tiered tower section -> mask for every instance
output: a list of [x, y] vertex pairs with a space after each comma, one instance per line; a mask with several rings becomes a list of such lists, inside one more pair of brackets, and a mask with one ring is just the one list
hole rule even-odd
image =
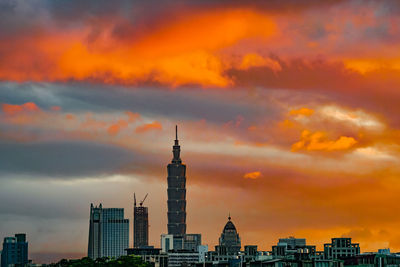
[[176, 137], [175, 142], [173, 148], [173, 158], [171, 162], [167, 167], [168, 175], [167, 179], [168, 181], [168, 190], [167, 188], [168, 196], [168, 234], [171, 234], [175, 236], [182, 236], [186, 234], [186, 165], [182, 164], [182, 160], [180, 158], [180, 148], [177, 131], [177, 125], [176, 128]]

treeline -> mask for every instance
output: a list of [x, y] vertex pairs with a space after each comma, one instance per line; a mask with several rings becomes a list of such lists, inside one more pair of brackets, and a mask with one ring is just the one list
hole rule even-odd
[[150, 267], [150, 264], [145, 262], [138, 256], [131, 255], [129, 256], [122, 256], [116, 259], [114, 258], [110, 259], [105, 257], [94, 260], [88, 257], [85, 257], [81, 259], [70, 260], [64, 259], [60, 260], [59, 262], [48, 265], [48, 266], [53, 267], [79, 267], [83, 266], [88, 267], [112, 267], [116, 266], [123, 267], [127, 266], [140, 267]]

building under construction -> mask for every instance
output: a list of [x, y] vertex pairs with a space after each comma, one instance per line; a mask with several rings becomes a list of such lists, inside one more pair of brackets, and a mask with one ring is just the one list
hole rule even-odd
[[143, 204], [147, 196], [147, 193], [146, 195], [142, 201], [141, 201], [139, 206], [136, 205], [136, 196], [134, 195], [134, 229], [133, 233], [134, 247], [135, 248], [145, 247], [148, 246], [149, 233], [148, 228], [149, 230], [148, 217], [148, 207], [144, 207]]

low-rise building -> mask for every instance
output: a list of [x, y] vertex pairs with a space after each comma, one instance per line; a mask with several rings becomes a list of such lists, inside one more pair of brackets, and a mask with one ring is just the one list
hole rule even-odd
[[274, 258], [299, 259], [311, 259], [316, 258], [316, 246], [312, 245], [306, 245], [306, 239], [300, 238], [288, 237], [290, 238], [284, 238], [280, 239], [276, 246], [272, 246], [272, 254]]
[[199, 262], [199, 254], [198, 252], [186, 251], [183, 250], [181, 251], [168, 252], [168, 267], [177, 267], [194, 265]]
[[332, 242], [330, 243], [324, 244], [324, 258], [327, 259], [341, 259], [355, 256], [360, 254], [360, 247], [358, 243], [353, 243], [351, 242], [351, 238], [332, 238]]

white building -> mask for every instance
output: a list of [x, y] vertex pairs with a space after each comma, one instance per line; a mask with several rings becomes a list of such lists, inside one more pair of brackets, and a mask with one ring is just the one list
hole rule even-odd
[[199, 253], [197, 252], [171, 252], [173, 253], [168, 253], [168, 267], [179, 267], [183, 265], [187, 265], [199, 262]]

